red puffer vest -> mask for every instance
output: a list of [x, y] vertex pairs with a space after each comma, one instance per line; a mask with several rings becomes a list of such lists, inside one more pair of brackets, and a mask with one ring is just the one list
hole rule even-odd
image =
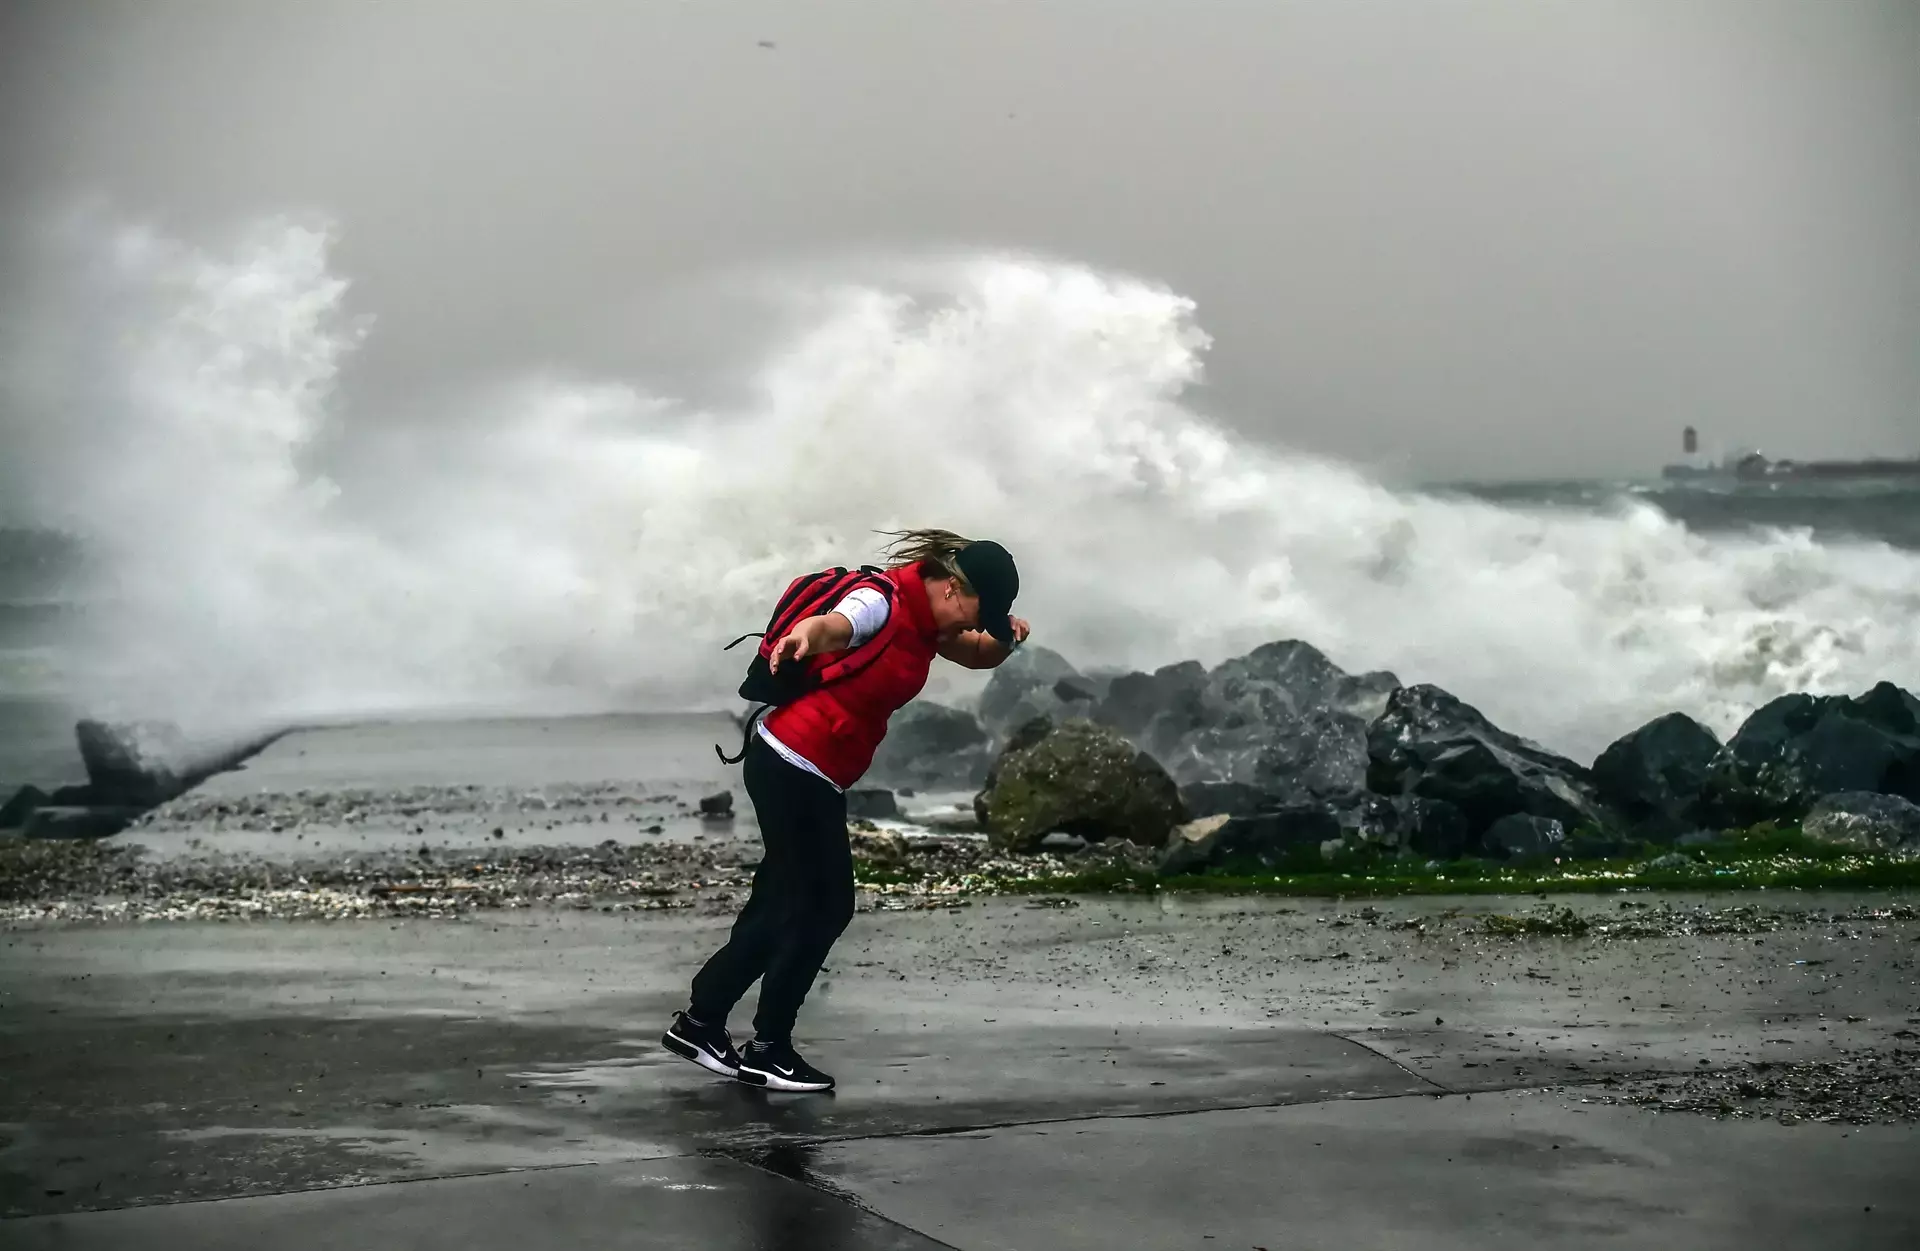
[[806, 694], [770, 713], [762, 723], [780, 742], [811, 763], [842, 789], [850, 788], [868, 769], [893, 713], [916, 697], [924, 686], [937, 651], [938, 635], [919, 563], [885, 571], [897, 588], [890, 616], [880, 633], [888, 639], [877, 658], [861, 672]]

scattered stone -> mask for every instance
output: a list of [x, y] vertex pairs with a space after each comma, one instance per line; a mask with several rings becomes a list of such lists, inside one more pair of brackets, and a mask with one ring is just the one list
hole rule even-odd
[[849, 828], [849, 840], [854, 854], [877, 865], [892, 866], [901, 864], [908, 858], [909, 846], [906, 839], [899, 832]]
[[698, 808], [703, 818], [719, 819], [730, 818], [734, 815], [733, 798], [730, 790], [702, 797], [699, 801]]
[[1592, 921], [1570, 907], [1547, 907], [1525, 915], [1490, 914], [1482, 919], [1482, 927], [1487, 933], [1504, 936], [1542, 935], [1578, 937], [1587, 935], [1592, 928]]
[[1843, 1049], [1838, 1058], [1785, 1063], [1758, 1061], [1693, 1074], [1629, 1079], [1579, 1090], [1583, 1103], [1636, 1106], [1654, 1111], [1708, 1115], [1724, 1119], [1770, 1119], [1786, 1125], [1804, 1122], [1839, 1124], [1910, 1124], [1920, 1120], [1920, 1051], [1896, 1046], [1884, 1049]]

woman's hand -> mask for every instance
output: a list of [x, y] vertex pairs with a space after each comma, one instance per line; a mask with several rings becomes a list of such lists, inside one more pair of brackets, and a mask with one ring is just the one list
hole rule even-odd
[[791, 660], [797, 662], [807, 657], [811, 652], [810, 640], [807, 633], [797, 627], [793, 631], [781, 638], [769, 655], [768, 666], [771, 673], [778, 673], [784, 660]]
[[783, 662], [797, 662], [814, 655], [821, 655], [841, 650], [850, 644], [853, 627], [851, 619], [837, 612], [810, 617], [795, 624], [791, 631], [779, 641], [769, 655], [768, 664], [770, 673], [778, 673]]
[[1016, 617], [1009, 618], [1012, 629], [1013, 640], [1015, 644], [1021, 644], [1025, 642], [1031, 633], [1031, 626], [1026, 620]]

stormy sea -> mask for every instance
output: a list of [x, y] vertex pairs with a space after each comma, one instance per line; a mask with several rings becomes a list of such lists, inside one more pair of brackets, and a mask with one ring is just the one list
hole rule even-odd
[[[1640, 480], [1461, 483], [1386, 482], [1355, 466], [1238, 437], [1190, 404], [1210, 341], [1190, 300], [1149, 282], [1070, 265], [988, 253], [899, 266], [897, 277], [825, 282], [790, 302], [804, 311], [719, 403], [698, 403], [632, 380], [553, 375], [486, 383], [456, 424], [395, 425], [386, 437], [342, 437], [382, 426], [341, 400], [338, 377], [379, 325], [335, 267], [325, 225], [263, 220], [228, 248], [208, 249], [129, 229], [91, 240], [7, 343], [0, 425], [20, 481], [0, 516], [0, 791], [75, 777], [74, 718], [160, 718], [198, 730], [419, 715], [669, 712], [731, 708], [738, 658], [721, 644], [763, 622], [769, 597], [797, 570], [876, 558], [879, 530], [927, 524], [992, 534], [1018, 553], [1035, 637], [1089, 670], [1219, 661], [1274, 639], [1303, 638], [1349, 672], [1384, 670], [1457, 693], [1501, 725], [1579, 760], [1660, 712], [1684, 710], [1721, 734], [1784, 691], [1857, 692], [1882, 679], [1920, 687], [1920, 485]], [[935, 684], [932, 698], [964, 699], [974, 687]]]

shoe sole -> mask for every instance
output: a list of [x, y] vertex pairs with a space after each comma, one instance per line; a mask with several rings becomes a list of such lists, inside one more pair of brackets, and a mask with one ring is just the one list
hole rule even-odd
[[736, 1074], [738, 1080], [747, 1085], [784, 1092], [809, 1093], [828, 1091], [834, 1089], [833, 1082], [811, 1083], [792, 1080], [770, 1071], [752, 1069], [743, 1065]]
[[733, 1079], [739, 1077], [739, 1070], [714, 1057], [696, 1044], [677, 1035], [670, 1030], [662, 1038], [662, 1045], [671, 1052], [695, 1063], [712, 1072]]

